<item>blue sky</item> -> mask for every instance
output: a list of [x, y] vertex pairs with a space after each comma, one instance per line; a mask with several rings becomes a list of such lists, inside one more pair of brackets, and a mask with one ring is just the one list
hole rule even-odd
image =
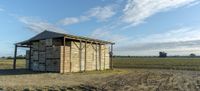
[[[116, 43], [114, 50], [115, 55], [132, 55], [143, 56], [154, 55], [158, 55], [158, 51], [166, 51], [170, 55], [188, 55], [191, 53], [195, 53], [200, 56], [200, 11], [200, 0], [56, 0], [52, 1], [48, 0], [1, 0], [0, 3], [0, 56], [13, 56], [14, 45], [13, 44], [27, 39], [43, 31], [43, 30], [47, 30], [72, 34], [113, 41]], [[18, 53], [23, 54], [25, 49], [21, 49]]]

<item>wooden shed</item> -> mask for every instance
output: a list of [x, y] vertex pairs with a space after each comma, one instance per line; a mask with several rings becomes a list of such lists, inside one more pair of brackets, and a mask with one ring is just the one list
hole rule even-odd
[[77, 36], [49, 31], [45, 31], [28, 40], [18, 43], [15, 44], [15, 52], [14, 57], [13, 68], [16, 69], [16, 62], [17, 48], [20, 47], [28, 47], [29, 49], [26, 53], [26, 67], [31, 70], [35, 71], [54, 72], [66, 73], [67, 72], [79, 72], [84, 71], [101, 70], [112, 69], [112, 57], [113, 43], [112, 42], [95, 39], [85, 37]]

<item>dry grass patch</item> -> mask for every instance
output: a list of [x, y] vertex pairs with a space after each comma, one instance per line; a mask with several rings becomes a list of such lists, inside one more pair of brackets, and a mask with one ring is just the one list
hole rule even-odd
[[[11, 59], [0, 59], [0, 69], [12, 69], [13, 65], [13, 60]], [[17, 59], [17, 60], [16, 64], [18, 69], [25, 68], [26, 64], [25, 66], [25, 59]]]
[[82, 88], [88, 90], [107, 91], [200, 91], [200, 80], [198, 76], [200, 73], [191, 72], [183, 71], [182, 72], [180, 71], [154, 70], [140, 70], [142, 69], [135, 70], [133, 69], [128, 71], [130, 71], [130, 73], [118, 75], [113, 75], [96, 81], [85, 83], [87, 84], [82, 85]]
[[[27, 74], [17, 74], [13, 72], [13, 74], [8, 74], [10, 75], [4, 74], [5, 75], [0, 75], [0, 87], [4, 89], [14, 89], [18, 90], [29, 89], [29, 90], [34, 89], [42, 89], [44, 90], [48, 88], [49, 89], [63, 89], [65, 88], [74, 89], [79, 86], [79, 85], [89, 81], [94, 81], [97, 79], [102, 79], [109, 76], [113, 75], [122, 74], [123, 72], [123, 70], [112, 70], [98, 71], [94, 71], [82, 73], [69, 73], [65, 74], [53, 73], [42, 73], [32, 72], [34, 73], [25, 72], [28, 70], [20, 70], [25, 73]], [[19, 69], [18, 72], [20, 71]]]

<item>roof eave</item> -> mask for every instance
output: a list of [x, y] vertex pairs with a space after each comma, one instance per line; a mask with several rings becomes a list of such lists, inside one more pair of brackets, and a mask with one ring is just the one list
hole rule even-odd
[[77, 36], [66, 34], [64, 37], [71, 39], [77, 40], [88, 41], [96, 42], [106, 44], [116, 44], [113, 42], [107, 41], [96, 39], [89, 38], [87, 37]]
[[[67, 34], [58, 33], [50, 31], [48, 32], [53, 33], [59, 34], [60, 35], [56, 37], [56, 36], [51, 37], [53, 38], [66, 37], [66, 38], [76, 40], [88, 41], [91, 42], [103, 44], [116, 44], [114, 42], [106, 41], [92, 38], [80, 36], [78, 36]], [[30, 42], [44, 39], [48, 39], [50, 37], [46, 38], [38, 38], [38, 39], [34, 37], [36, 37], [41, 34], [49, 31], [45, 31], [37, 35], [32, 38], [31, 38], [28, 40], [16, 43], [17, 44], [24, 45], [28, 45]]]

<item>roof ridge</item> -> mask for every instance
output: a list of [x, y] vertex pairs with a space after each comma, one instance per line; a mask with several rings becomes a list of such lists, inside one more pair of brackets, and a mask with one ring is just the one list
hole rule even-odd
[[88, 37], [82, 36], [78, 36], [70, 34], [64, 33], [55, 32], [55, 31], [44, 30], [44, 31], [34, 36], [28, 40], [23, 42], [18, 42], [21, 44], [25, 43], [23, 44], [33, 41], [40, 40], [54, 38], [68, 37], [70, 39], [76, 40], [91, 41], [95, 42], [95, 41], [100, 43], [109, 44], [115, 44], [113, 42], [102, 40]]

